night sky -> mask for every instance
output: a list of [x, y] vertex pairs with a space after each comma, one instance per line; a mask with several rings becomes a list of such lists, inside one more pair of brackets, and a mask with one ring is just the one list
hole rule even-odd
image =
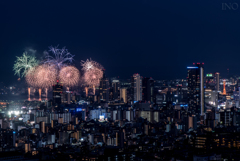
[[224, 76], [229, 67], [231, 75], [240, 73], [239, 63], [240, 57], [240, 8], [236, 10], [222, 10], [222, 2], [231, 3], [239, 3], [240, 7], [240, 0], [126, 0], [77, 0], [73, 1], [61, 0], [56, 1], [32, 0], [0, 0], [0, 44], [1, 64], [0, 62], [1, 74], [0, 80], [8, 83], [19, 78], [14, 73], [12, 69], [17, 56], [21, 56], [26, 48], [37, 50], [36, 56], [40, 58], [44, 50], [47, 50], [50, 45], [62, 47], [66, 46], [71, 53], [75, 55], [75, 59], [74, 63], [78, 68], [80, 65], [80, 61], [89, 58], [99, 62], [105, 67], [107, 76], [110, 77], [118, 76], [123, 79], [130, 78], [131, 74], [138, 73], [145, 77], [152, 77], [155, 79], [165, 79], [186, 78], [187, 74], [186, 67], [194, 62], [205, 62], [205, 72], [219, 72]]

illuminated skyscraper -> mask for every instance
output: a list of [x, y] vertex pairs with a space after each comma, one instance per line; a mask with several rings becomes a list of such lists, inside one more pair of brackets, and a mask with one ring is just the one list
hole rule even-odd
[[120, 84], [119, 80], [115, 79], [113, 81], [112, 79], [112, 84], [113, 94], [113, 98], [114, 100], [119, 99], [120, 91]]
[[192, 111], [193, 111], [199, 116], [198, 119], [200, 118], [200, 115], [203, 115], [205, 111], [204, 100], [204, 72], [203, 63], [199, 63], [195, 64], [193, 65], [195, 66], [187, 67], [188, 71], [188, 102], [189, 110]]
[[220, 73], [216, 72], [218, 73], [215, 73], [215, 77], [216, 81], [215, 79], [216, 85], [216, 90], [219, 91], [220, 91], [219, 84], [220, 84], [219, 81], [219, 77]]
[[103, 77], [100, 81], [100, 87], [99, 85], [100, 95], [100, 100], [108, 102], [109, 100], [109, 81], [105, 74], [105, 70], [103, 70], [104, 74], [103, 72]]
[[61, 96], [63, 91], [63, 87], [59, 82], [57, 79], [57, 84], [53, 85], [53, 103], [56, 104], [61, 104]]
[[120, 91], [120, 100], [123, 100], [124, 103], [127, 103], [127, 88], [121, 88]]
[[206, 74], [205, 80], [206, 84], [206, 89], [208, 89], [215, 90], [216, 86], [215, 79], [214, 80], [214, 76], [211, 72], [210, 74]]
[[141, 79], [140, 74], [134, 74], [132, 77], [132, 91], [133, 101], [141, 101], [142, 99], [142, 77]]

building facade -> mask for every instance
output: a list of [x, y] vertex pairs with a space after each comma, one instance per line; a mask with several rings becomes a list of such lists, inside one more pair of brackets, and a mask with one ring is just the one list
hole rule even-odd
[[134, 74], [132, 77], [132, 90], [133, 102], [140, 101], [142, 100], [142, 77], [141, 79], [140, 74]]
[[56, 104], [61, 104], [61, 96], [63, 91], [63, 87], [59, 82], [58, 80], [57, 83], [58, 84], [53, 85], [53, 103]]
[[100, 93], [100, 100], [103, 101], [108, 102], [109, 100], [109, 80], [106, 76], [105, 74], [105, 70], [103, 70], [103, 77], [100, 81], [100, 85], [99, 89]]
[[188, 102], [189, 110], [195, 113], [198, 117], [199, 120], [200, 116], [200, 115], [204, 115], [205, 108], [204, 101], [204, 72], [203, 63], [197, 63], [193, 65], [195, 66], [187, 67], [188, 71]]

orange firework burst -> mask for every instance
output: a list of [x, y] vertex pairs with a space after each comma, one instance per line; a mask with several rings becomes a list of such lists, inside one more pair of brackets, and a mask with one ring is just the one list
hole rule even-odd
[[67, 87], [73, 87], [78, 85], [80, 78], [80, 73], [78, 69], [76, 67], [72, 66], [67, 66], [65, 67], [64, 67], [60, 70], [59, 75], [60, 82], [63, 83], [64, 86]]
[[35, 74], [35, 69], [31, 70], [30, 69], [27, 73], [25, 78], [28, 85], [28, 86], [33, 87], [37, 86], [36, 85]]
[[92, 86], [99, 86], [100, 80], [103, 76], [103, 72], [102, 70], [97, 68], [92, 68], [94, 69], [90, 69], [84, 73], [84, 80], [87, 85]]
[[86, 61], [82, 61], [81, 64], [83, 66], [84, 76], [84, 81], [86, 85], [91, 86], [99, 86], [100, 80], [103, 76], [103, 66], [98, 63], [97, 62], [90, 59], [90, 60], [87, 59]]
[[45, 65], [41, 65], [37, 67], [34, 73], [36, 82], [36, 87], [46, 89], [50, 89], [55, 82], [56, 82], [57, 78], [57, 72], [56, 68], [52, 67], [54, 66]]

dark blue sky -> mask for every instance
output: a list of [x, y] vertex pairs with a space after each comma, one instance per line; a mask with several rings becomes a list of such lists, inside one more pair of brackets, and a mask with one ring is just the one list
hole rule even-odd
[[90, 57], [103, 65], [106, 69], [107, 76], [111, 77], [116, 76], [120, 76], [120, 78], [129, 78], [134, 73], [139, 73], [145, 77], [152, 77], [155, 79], [164, 79], [185, 78], [187, 74], [186, 67], [194, 62], [205, 62], [205, 72], [219, 72], [224, 75], [229, 67], [231, 74], [236, 74], [240, 73], [238, 66], [240, 58], [240, 9], [236, 10], [222, 10], [222, 3], [240, 3], [240, 0], [146, 0], [77, 0], [73, 1], [61, 0], [56, 1], [30, 0], [9, 0], [7, 1], [0, 1], [0, 59], [1, 57], [0, 69], [2, 74], [1, 81], [8, 82], [13, 79], [17, 79], [12, 70], [16, 56], [21, 56], [25, 48], [29, 47], [37, 50], [37, 56], [41, 56], [43, 51], [47, 49], [51, 45], [55, 46], [59, 44], [60, 47], [66, 46], [71, 53], [75, 55], [75, 63], [78, 67], [81, 60], [85, 60]]

